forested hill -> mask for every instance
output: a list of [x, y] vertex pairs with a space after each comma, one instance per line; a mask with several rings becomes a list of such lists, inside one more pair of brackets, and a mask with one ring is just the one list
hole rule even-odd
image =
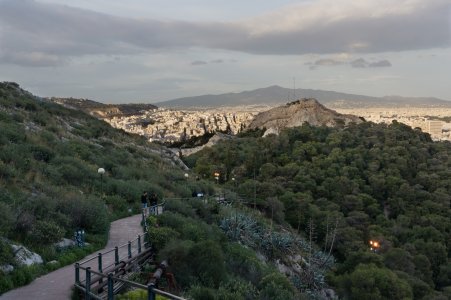
[[[87, 241], [94, 247], [100, 247], [106, 240], [110, 220], [140, 212], [140, 196], [144, 190], [157, 193], [160, 199], [164, 196], [169, 197], [192, 194], [187, 188], [183, 171], [161, 157], [159, 147], [147, 142], [145, 138], [112, 128], [108, 124], [80, 111], [66, 108], [34, 96], [23, 90], [16, 83], [0, 83], [0, 266], [11, 264], [18, 270], [6, 276], [0, 267], [0, 294], [15, 286], [24, 284], [44, 270], [22, 268], [14, 263], [10, 243], [24, 245], [41, 255], [45, 263], [55, 260], [59, 263], [46, 264], [45, 268], [56, 268], [62, 264], [70, 263], [84, 255], [78, 249], [73, 253], [57, 252], [52, 245], [63, 237], [72, 239], [76, 229], [84, 229], [87, 234]], [[106, 171], [101, 179], [97, 169], [103, 167]], [[88, 247], [87, 252], [96, 250]]]
[[305, 126], [283, 130], [279, 136], [255, 137], [259, 132], [249, 132], [247, 136], [221, 143], [212, 148], [203, 150], [187, 159], [200, 174], [221, 173], [220, 181], [231, 182], [232, 178], [238, 193], [268, 215], [280, 214], [292, 227], [301, 231], [309, 229], [313, 223], [318, 243], [323, 244], [331, 239], [325, 235], [330, 220], [338, 220], [339, 228], [335, 242], [334, 252], [339, 264], [335, 271], [328, 276], [329, 281], [345, 299], [449, 299], [451, 295], [451, 211], [450, 206], [451, 180], [451, 143], [432, 143], [429, 135], [395, 122], [390, 125], [380, 125], [369, 123], [354, 125], [342, 130], [332, 128]]

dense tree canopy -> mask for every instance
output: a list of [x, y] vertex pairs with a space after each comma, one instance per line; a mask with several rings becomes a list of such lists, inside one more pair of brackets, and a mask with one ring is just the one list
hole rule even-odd
[[[279, 222], [287, 222], [294, 228], [305, 231], [311, 219], [315, 225], [317, 242], [324, 244], [330, 243], [327, 228], [337, 219], [339, 228], [334, 244], [334, 254], [341, 263], [330, 279], [345, 295], [358, 299], [363, 290], [358, 287], [350, 288], [348, 284], [369, 270], [361, 264], [369, 264], [375, 271], [373, 280], [377, 285], [381, 278], [389, 278], [390, 284], [399, 286], [399, 298], [417, 298], [437, 296], [436, 291], [447, 292], [450, 284], [451, 226], [450, 194], [451, 190], [451, 144], [446, 142], [432, 142], [429, 135], [397, 122], [387, 125], [368, 123], [351, 126], [345, 129], [305, 126], [284, 130], [279, 136], [271, 135], [264, 138], [244, 135], [234, 140], [225, 142], [196, 154], [188, 159], [197, 172], [209, 178], [215, 172], [220, 172], [220, 183], [236, 191], [243, 201], [273, 217], [276, 209]], [[376, 286], [381, 300], [392, 297], [385, 291], [388, 287]], [[370, 248], [369, 240], [377, 241], [377, 247]], [[275, 200], [283, 205], [274, 209]]]

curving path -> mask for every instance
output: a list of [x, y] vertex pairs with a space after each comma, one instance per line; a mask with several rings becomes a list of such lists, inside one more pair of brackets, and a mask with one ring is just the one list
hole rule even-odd
[[[57, 300], [70, 299], [72, 286], [73, 286], [74, 282], [75, 273], [73, 264], [67, 266], [54, 271], [38, 278], [33, 281], [29, 285], [12, 290], [0, 296], [0, 300], [13, 300], [22, 299], [45, 300]], [[111, 224], [109, 240], [105, 248], [89, 255], [80, 261], [82, 261], [97, 254], [99, 252], [103, 252], [115, 247], [115, 246], [124, 244], [133, 239], [139, 234], [143, 233], [143, 229], [140, 225], [141, 219], [141, 214], [139, 214], [112, 222]]]

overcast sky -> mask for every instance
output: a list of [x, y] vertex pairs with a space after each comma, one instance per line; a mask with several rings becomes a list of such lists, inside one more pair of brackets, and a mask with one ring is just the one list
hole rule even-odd
[[107, 103], [144, 102], [155, 102], [188, 96], [237, 92], [275, 85], [293, 88], [293, 78], [296, 78], [296, 87], [330, 90], [374, 96], [393, 95], [416, 96], [432, 96], [451, 100], [451, 0], [231, 0], [0, 0], [0, 81], [16, 81], [24, 88], [40, 96], [80, 97]]

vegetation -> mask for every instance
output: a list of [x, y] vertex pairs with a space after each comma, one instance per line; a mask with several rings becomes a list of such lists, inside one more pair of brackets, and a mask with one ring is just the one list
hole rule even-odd
[[[158, 261], [168, 260], [169, 266], [168, 272], [175, 276], [177, 288], [175, 292], [180, 292], [190, 299], [297, 299], [303, 296], [319, 296], [326, 284], [324, 280], [325, 273], [333, 264], [333, 258], [328, 257], [314, 245], [294, 232], [289, 232], [281, 226], [273, 224], [253, 210], [221, 205], [214, 199], [206, 201], [196, 198], [181, 200], [170, 199], [167, 203], [165, 213], [156, 217], [149, 217], [148, 222], [152, 227], [147, 236], [158, 252]], [[299, 272], [293, 265], [301, 265], [308, 271], [315, 272], [316, 277], [309, 282], [311, 272]], [[280, 272], [277, 268], [286, 268], [286, 274]]]
[[[284, 130], [279, 136], [258, 137], [255, 132], [230, 141], [226, 141], [188, 157], [187, 161], [198, 173], [214, 180], [213, 173], [220, 172], [219, 183], [225, 188], [235, 191], [242, 203], [263, 213], [275, 223], [287, 223], [298, 232], [305, 233], [326, 249], [334, 242], [333, 254], [339, 263], [334, 270], [327, 275], [327, 281], [334, 286], [341, 296], [350, 299], [445, 299], [449, 294], [451, 283], [451, 218], [450, 200], [451, 186], [451, 143], [432, 143], [429, 135], [394, 121], [389, 125], [366, 123], [342, 129], [306, 126]], [[336, 236], [332, 234], [333, 224], [337, 224]]]
[[[191, 195], [182, 172], [160, 156], [159, 148], [147, 142], [145, 138], [128, 134], [124, 131], [111, 128], [108, 124], [79, 111], [69, 109], [33, 96], [19, 88], [16, 83], [0, 83], [0, 265], [13, 264], [16, 270], [7, 275], [0, 271], [0, 293], [28, 282], [38, 275], [74, 261], [103, 246], [106, 242], [110, 221], [139, 212], [141, 193], [145, 190], [157, 193], [160, 198], [181, 195]], [[45, 265], [29, 268], [17, 266], [13, 261], [10, 243], [22, 244], [43, 256]], [[91, 245], [83, 249], [57, 249], [52, 245], [63, 237], [71, 239], [77, 229], [82, 229], [87, 233], [86, 240]], [[101, 166], [106, 172], [101, 178], [97, 171]], [[49, 264], [53, 259], [58, 262]]]

